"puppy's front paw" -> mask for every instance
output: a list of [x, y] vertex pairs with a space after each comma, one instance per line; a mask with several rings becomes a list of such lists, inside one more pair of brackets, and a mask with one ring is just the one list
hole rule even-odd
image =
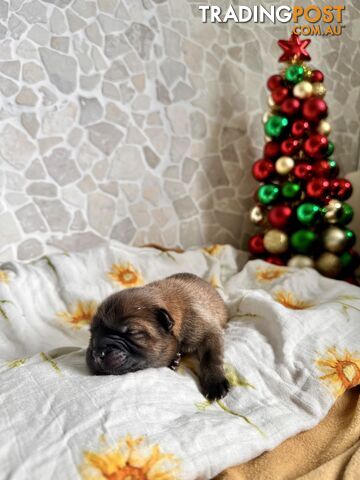
[[210, 378], [202, 383], [202, 391], [205, 397], [210, 401], [219, 400], [226, 396], [226, 395], [230, 389], [230, 385], [227, 379], [223, 375], [222, 377]]

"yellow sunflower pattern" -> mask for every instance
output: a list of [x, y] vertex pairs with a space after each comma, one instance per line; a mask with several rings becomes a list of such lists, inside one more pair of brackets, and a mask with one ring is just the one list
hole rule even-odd
[[287, 273], [287, 268], [269, 267], [264, 268], [260, 267], [259, 266], [256, 270], [256, 280], [259, 282], [270, 282], [281, 277]]
[[342, 353], [338, 352], [336, 347], [328, 348], [328, 349], [326, 355], [317, 359], [316, 362], [318, 368], [323, 374], [319, 378], [327, 384], [331, 389], [336, 397], [341, 396], [345, 391], [358, 385], [360, 385], [360, 353], [350, 353], [346, 348]]
[[285, 307], [289, 309], [297, 310], [301, 310], [309, 308], [313, 306], [313, 305], [309, 303], [299, 299], [290, 291], [283, 290], [279, 290], [274, 293], [274, 299]]
[[130, 288], [140, 286], [144, 284], [144, 281], [140, 271], [136, 270], [132, 264], [128, 262], [124, 264], [113, 264], [110, 271], [107, 274], [110, 279], [125, 288]]
[[102, 452], [85, 452], [84, 457], [84, 462], [80, 469], [80, 473], [83, 480], [177, 480], [179, 469], [179, 460], [172, 454], [162, 452], [159, 445], [145, 446], [143, 437], [135, 438], [129, 436], [119, 441], [115, 447], [106, 446]]
[[0, 283], [8, 284], [9, 282], [9, 276], [7, 272], [3, 270], [0, 270]]
[[95, 301], [77, 301], [76, 304], [71, 307], [69, 311], [62, 311], [57, 313], [57, 316], [63, 320], [74, 328], [79, 329], [90, 324], [93, 317], [97, 309], [97, 305]]
[[218, 244], [214, 244], [203, 248], [203, 251], [208, 254], [212, 256], [214, 256], [221, 252], [221, 251], [224, 247], [224, 245]]

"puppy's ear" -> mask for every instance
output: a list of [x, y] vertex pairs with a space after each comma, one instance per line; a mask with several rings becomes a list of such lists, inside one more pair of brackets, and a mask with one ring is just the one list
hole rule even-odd
[[156, 311], [156, 316], [159, 323], [165, 331], [170, 332], [171, 332], [174, 324], [174, 321], [168, 311], [164, 309], [161, 308]]

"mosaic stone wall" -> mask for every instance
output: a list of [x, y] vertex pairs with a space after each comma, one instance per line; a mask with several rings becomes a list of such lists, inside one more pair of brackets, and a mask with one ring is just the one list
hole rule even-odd
[[[278, 69], [276, 39], [289, 35], [286, 26], [219, 24], [201, 24], [196, 0], [0, 0], [0, 259], [31, 259], [57, 248], [74, 249], [94, 245], [109, 238], [136, 244], [151, 242], [185, 247], [213, 242], [228, 242], [239, 246], [245, 241], [248, 230], [247, 214], [255, 185], [250, 176], [250, 164], [260, 155], [263, 138], [261, 119], [266, 103], [265, 79]], [[344, 172], [354, 170], [358, 160], [360, 59], [359, 38], [359, 5], [348, 5], [347, 16], [352, 18], [341, 38], [314, 39], [311, 51], [315, 65], [326, 73], [337, 158]], [[230, 2], [213, 2], [224, 6]]]

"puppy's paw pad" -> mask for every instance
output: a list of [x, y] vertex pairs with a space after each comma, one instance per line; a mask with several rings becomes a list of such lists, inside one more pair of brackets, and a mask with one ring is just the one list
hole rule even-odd
[[228, 381], [225, 377], [215, 381], [209, 382], [207, 384], [203, 385], [203, 392], [206, 398], [210, 401], [219, 400], [222, 398], [226, 396], [230, 389], [230, 385]]

